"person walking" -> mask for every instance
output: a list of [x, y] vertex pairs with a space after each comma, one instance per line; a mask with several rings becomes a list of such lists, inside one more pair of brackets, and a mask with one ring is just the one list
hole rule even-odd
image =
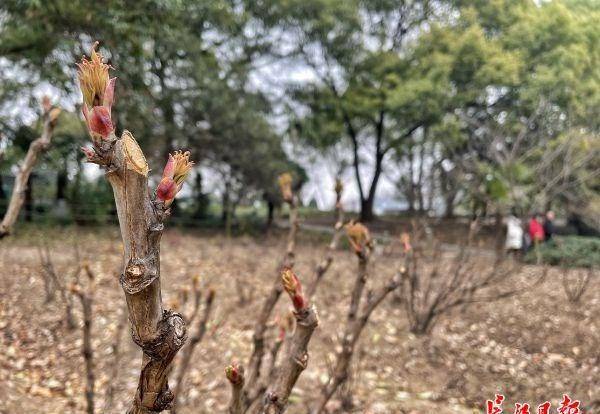
[[551, 240], [556, 232], [554, 222], [555, 216], [554, 212], [550, 210], [546, 212], [545, 219], [543, 224], [544, 236], [544, 240], [547, 242]]
[[512, 212], [507, 218], [506, 216], [505, 222], [507, 229], [505, 245], [505, 250], [509, 253], [513, 254], [517, 253], [522, 250], [523, 244], [523, 229], [521, 220]]
[[545, 237], [544, 233], [544, 229], [540, 219], [537, 218], [541, 216], [540, 214], [534, 214], [529, 222], [529, 235], [531, 240], [532, 246], [543, 241]]

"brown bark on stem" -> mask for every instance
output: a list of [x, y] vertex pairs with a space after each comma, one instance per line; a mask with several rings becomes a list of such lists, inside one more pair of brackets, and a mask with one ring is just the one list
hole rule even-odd
[[106, 166], [108, 179], [113, 189], [124, 249], [123, 270], [120, 281], [125, 294], [132, 331], [133, 340], [143, 351], [142, 366], [137, 391], [128, 414], [150, 414], [169, 409], [174, 397], [168, 386], [167, 377], [172, 362], [176, 354], [185, 342], [186, 334], [185, 322], [178, 313], [163, 309], [161, 296], [160, 275], [160, 240], [163, 229], [163, 221], [170, 212], [163, 202], [151, 200], [149, 195], [147, 174], [148, 166], [141, 150], [131, 134], [126, 130], [119, 140], [113, 135], [107, 140], [103, 140], [95, 145], [94, 149], [96, 156], [88, 157], [90, 161]]
[[319, 323], [318, 317], [314, 307], [308, 307], [305, 309], [294, 312], [296, 320], [296, 329], [290, 343], [286, 356], [278, 370], [277, 374], [272, 385], [266, 393], [264, 403], [261, 409], [258, 413], [265, 414], [281, 414], [285, 412], [291, 392], [303, 370], [307, 367], [308, 361], [308, 345], [314, 331]]
[[[265, 333], [267, 329], [268, 321], [277, 302], [283, 291], [281, 283], [281, 272], [283, 268], [292, 268], [294, 264], [296, 238], [299, 225], [297, 206], [296, 200], [293, 197], [289, 203], [289, 228], [285, 255], [280, 265], [277, 270], [273, 286], [264, 302], [256, 324], [253, 336], [253, 352], [248, 363], [249, 369], [248, 381], [246, 381], [247, 386], [245, 390], [245, 395], [250, 396], [249, 401], [250, 405], [259, 394], [256, 388], [260, 386], [261, 368], [265, 352]], [[251, 390], [249, 387], [255, 387]]]
[[277, 357], [284, 345], [285, 337], [282, 341], [279, 337], [272, 345], [269, 352], [270, 357], [265, 371], [268, 375], [264, 375], [259, 380], [259, 385], [255, 384], [252, 389], [250, 394], [244, 397], [244, 401], [251, 401], [252, 403], [246, 408], [249, 413], [256, 412], [262, 404], [258, 397], [264, 394], [269, 384], [269, 380], [275, 377], [277, 366]]
[[196, 332], [190, 337], [188, 345], [184, 347], [181, 362], [179, 366], [176, 378], [175, 395], [175, 400], [172, 408], [171, 409], [171, 414], [176, 414], [181, 396], [181, 391], [186, 374], [190, 366], [190, 362], [197, 344], [201, 342], [206, 332], [208, 322], [211, 312], [214, 299], [214, 291], [211, 291], [207, 296], [202, 317], [199, 322]]
[[60, 112], [59, 108], [48, 108], [42, 116], [43, 128], [41, 136], [33, 141], [30, 145], [22, 164], [19, 166], [19, 170], [16, 175], [13, 189], [7, 210], [0, 225], [0, 239], [7, 236], [11, 233], [18, 218], [19, 213], [24, 203], [26, 190], [27, 190], [30, 176], [40, 154], [48, 148], [51, 142], [52, 137], [57, 118]]

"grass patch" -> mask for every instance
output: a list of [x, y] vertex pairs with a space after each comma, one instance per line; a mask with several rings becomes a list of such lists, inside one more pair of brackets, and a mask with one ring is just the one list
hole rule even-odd
[[[555, 236], [551, 241], [542, 244], [538, 247], [541, 263], [555, 266], [572, 267], [582, 267], [587, 268], [600, 267], [600, 238], [575, 236]], [[525, 261], [529, 263], [536, 263], [537, 259], [537, 255], [535, 249], [531, 249], [525, 257]]]

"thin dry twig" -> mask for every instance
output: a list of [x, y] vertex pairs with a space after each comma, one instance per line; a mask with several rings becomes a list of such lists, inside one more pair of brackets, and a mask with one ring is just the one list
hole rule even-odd
[[248, 363], [249, 371], [244, 390], [248, 403], [251, 404], [260, 394], [259, 390], [261, 382], [261, 369], [265, 353], [265, 335], [269, 319], [276, 304], [283, 290], [281, 286], [280, 277], [282, 269], [292, 268], [294, 264], [296, 238], [299, 227], [299, 223], [297, 207], [297, 201], [290, 189], [282, 188], [282, 192], [284, 199], [289, 205], [289, 227], [286, 250], [285, 254], [277, 270], [277, 276], [271, 289], [263, 304], [256, 323], [253, 336], [253, 351]]
[[85, 389], [86, 403], [86, 410], [87, 414], [94, 414], [95, 383], [94, 360], [92, 341], [92, 328], [93, 314], [92, 310], [94, 286], [94, 275], [89, 266], [84, 266], [88, 279], [88, 284], [85, 288], [77, 284], [73, 284], [71, 288], [72, 293], [78, 297], [82, 305], [83, 315], [83, 335], [82, 354], [84, 358], [86, 377], [86, 385]]
[[209, 292], [206, 298], [202, 317], [199, 321], [197, 329], [189, 339], [188, 344], [183, 349], [183, 353], [176, 377], [176, 385], [174, 390], [176, 397], [171, 410], [171, 414], [176, 414], [181, 396], [183, 384], [186, 375], [190, 367], [190, 364], [196, 345], [201, 342], [207, 330], [208, 321], [211, 315], [211, 311], [213, 306], [215, 293], [214, 289], [209, 289]]
[[114, 396], [116, 388], [117, 388], [116, 379], [119, 373], [121, 357], [121, 346], [123, 334], [127, 325], [128, 319], [127, 310], [123, 309], [120, 313], [115, 331], [113, 342], [111, 346], [111, 350], [113, 358], [110, 370], [110, 377], [112, 380], [108, 382], [105, 394], [105, 403], [103, 412], [107, 413], [111, 412], [114, 401]]
[[353, 289], [340, 349], [336, 354], [333, 373], [326, 384], [322, 387], [320, 395], [311, 410], [311, 414], [319, 414], [323, 413], [328, 402], [342, 384], [348, 380], [351, 361], [358, 341], [372, 313], [383, 301], [387, 296], [401, 285], [402, 276], [407, 270], [406, 264], [402, 266], [399, 273], [395, 275], [384, 285], [374, 291], [370, 290], [364, 295], [368, 274], [367, 270], [372, 248], [372, 242], [368, 230], [360, 223], [351, 222], [347, 226], [347, 231], [350, 243], [357, 258], [358, 263], [355, 282]]
[[579, 303], [589, 284], [594, 270], [591, 268], [586, 271], [582, 269], [581, 273], [578, 269], [575, 272], [575, 277], [570, 277], [569, 270], [565, 268], [562, 277], [562, 283], [564, 291], [570, 303], [574, 304]]
[[333, 253], [337, 250], [343, 231], [344, 212], [341, 199], [343, 187], [340, 181], [338, 180], [335, 187], [336, 197], [336, 221], [334, 225], [334, 232], [330, 243], [324, 256], [315, 269], [313, 278], [307, 289], [307, 294], [308, 298], [312, 298], [317, 290], [318, 286], [330, 267], [333, 261]]

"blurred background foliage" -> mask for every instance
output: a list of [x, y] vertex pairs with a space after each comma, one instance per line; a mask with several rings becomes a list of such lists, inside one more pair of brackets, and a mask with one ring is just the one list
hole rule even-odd
[[[48, 91], [64, 109], [51, 150], [37, 167], [25, 215], [51, 216], [83, 223], [104, 223], [113, 216], [108, 188], [84, 167], [78, 148], [89, 139], [79, 116], [79, 98], [74, 65], [96, 39], [118, 78], [115, 110], [118, 134], [127, 126], [140, 142], [157, 173], [172, 149], [188, 148], [200, 165], [173, 215], [190, 223], [212, 219], [226, 223], [242, 211], [272, 219], [273, 211], [281, 204], [275, 183], [277, 174], [292, 170], [300, 184], [308, 180], [313, 166], [291, 155], [299, 150], [319, 154], [341, 175], [346, 172], [355, 189], [362, 219], [372, 220], [382, 177], [396, 183], [397, 194], [410, 213], [454, 215], [457, 209], [465, 213], [495, 214], [516, 207], [521, 213], [553, 207], [595, 229], [600, 216], [600, 115], [600, 5], [595, 0], [562, 0], [542, 2], [523, 0], [418, 1], [414, 0], [322, 0], [224, 1], [157, 0], [92, 2], [80, 0], [4, 0], [0, 5], [0, 122], [1, 129], [0, 206], [10, 193], [12, 171], [40, 129], [37, 119], [40, 94]], [[266, 68], [281, 75], [273, 86], [260, 76]]]

